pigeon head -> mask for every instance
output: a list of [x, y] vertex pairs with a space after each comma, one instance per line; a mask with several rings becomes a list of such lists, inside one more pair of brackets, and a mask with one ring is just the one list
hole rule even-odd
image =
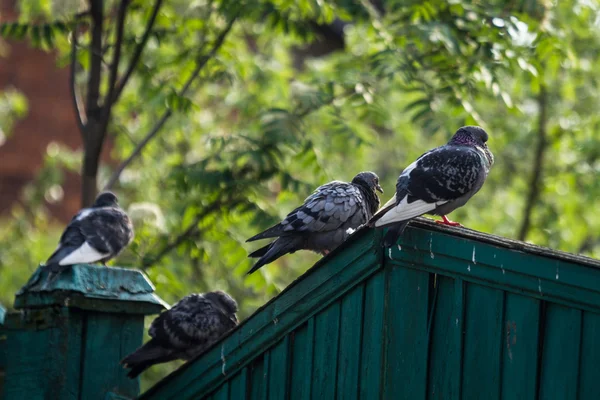
[[222, 311], [226, 313], [227, 316], [233, 319], [237, 322], [237, 318], [235, 314], [238, 310], [238, 306], [237, 303], [231, 296], [224, 292], [219, 290], [219, 291], [208, 292], [203, 295], [209, 301], [216, 307]]
[[487, 132], [483, 129], [477, 126], [466, 126], [458, 129], [449, 142], [449, 144], [462, 145], [471, 145], [485, 147], [488, 140], [488, 136]]
[[96, 199], [92, 207], [118, 207], [118, 199], [114, 193], [107, 191], [99, 194]]
[[375, 192], [376, 190], [383, 194], [383, 190], [379, 183], [379, 178], [376, 174], [372, 172], [367, 171], [365, 172], [361, 172], [354, 177], [352, 181], [353, 184], [360, 185], [368, 187], [371, 191]]
[[488, 148], [487, 143], [489, 137], [487, 133], [483, 128], [476, 126], [465, 126], [458, 129], [454, 135], [448, 143], [449, 145], [468, 146], [479, 147], [484, 153], [490, 165], [494, 164], [494, 157]]

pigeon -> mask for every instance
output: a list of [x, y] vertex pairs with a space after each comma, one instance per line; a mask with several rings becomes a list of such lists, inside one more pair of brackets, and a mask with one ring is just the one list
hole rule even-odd
[[303, 205], [290, 212], [282, 222], [250, 238], [247, 242], [268, 238], [277, 238], [276, 240], [250, 254], [251, 259], [261, 257], [247, 273], [250, 274], [267, 264], [288, 253], [293, 253], [298, 250], [310, 250], [323, 255], [327, 254], [343, 243], [352, 232], [361, 225], [366, 224], [377, 210], [380, 204], [376, 191], [383, 193], [378, 176], [372, 172], [361, 172], [354, 177], [351, 183], [333, 181], [319, 187], [305, 200]]
[[485, 130], [477, 126], [466, 126], [458, 129], [447, 144], [426, 152], [404, 170], [399, 177], [396, 186], [396, 194], [375, 214], [368, 226], [383, 227], [390, 227], [384, 239], [383, 246], [388, 247], [394, 244], [407, 225], [409, 220], [426, 213], [441, 216], [443, 220], [435, 222], [453, 226], [460, 226], [459, 223], [449, 220], [446, 215], [463, 205], [480, 190], [494, 162], [494, 158], [487, 145], [488, 135]]
[[159, 315], [152, 323], [149, 329], [150, 340], [134, 352], [123, 359], [121, 363], [125, 368], [129, 368], [128, 377], [134, 378], [151, 366], [157, 364], [179, 359], [189, 361], [203, 352], [216, 342], [227, 332], [237, 326], [238, 322], [236, 314], [238, 307], [236, 301], [223, 291], [215, 291], [202, 294], [190, 294], [179, 301], [173, 307]]
[[74, 216], [62, 235], [58, 246], [54, 253], [50, 256], [46, 263], [46, 267], [53, 273], [59, 272], [74, 264], [87, 263], [105, 262], [118, 255], [132, 240], [134, 235], [131, 221], [125, 212], [119, 207], [117, 198], [112, 192], [101, 192], [91, 207], [82, 209]]

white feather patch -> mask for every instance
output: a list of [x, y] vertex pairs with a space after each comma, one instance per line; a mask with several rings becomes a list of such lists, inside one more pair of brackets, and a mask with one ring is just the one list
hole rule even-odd
[[412, 170], [413, 170], [416, 168], [417, 164], [420, 159], [418, 159], [412, 163], [404, 169], [400, 176], [408, 176]]
[[84, 244], [72, 252], [66, 257], [59, 261], [59, 265], [72, 265], [82, 263], [91, 263], [96, 262], [105, 258], [109, 256], [109, 253], [101, 253], [95, 249], [90, 246], [86, 241]]
[[[409, 175], [411, 171], [415, 169], [419, 160], [412, 162], [408, 167], [404, 169], [400, 176], [405, 176]], [[394, 194], [394, 195], [390, 200], [385, 203], [375, 215], [377, 215], [381, 213], [383, 209], [384, 209], [391, 205], [396, 203], [396, 194]], [[378, 226], [377, 222], [375, 226]]]
[[79, 221], [86, 218], [89, 214], [93, 212], [95, 210], [87, 208], [80, 211], [75, 219]]
[[446, 201], [441, 201], [434, 203], [428, 203], [422, 200], [417, 200], [409, 204], [407, 202], [407, 197], [404, 197], [397, 206], [387, 211], [380, 219], [375, 222], [375, 226], [378, 227], [392, 223], [405, 221], [434, 210], [440, 205], [446, 203]]

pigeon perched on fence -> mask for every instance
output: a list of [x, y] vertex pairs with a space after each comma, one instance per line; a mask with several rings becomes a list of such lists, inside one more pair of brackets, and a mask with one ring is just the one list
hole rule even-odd
[[45, 264], [52, 273], [60, 272], [68, 266], [81, 263], [88, 263], [105, 262], [118, 255], [133, 239], [133, 227], [128, 215], [119, 207], [117, 198], [112, 192], [104, 192], [99, 194], [91, 207], [80, 210], [73, 218], [61, 236], [58, 247]]
[[334, 181], [321, 186], [305, 200], [303, 205], [290, 212], [282, 222], [250, 238], [247, 242], [268, 238], [278, 238], [274, 241], [248, 255], [253, 258], [261, 257], [252, 268], [248, 274], [288, 253], [293, 253], [298, 250], [310, 250], [325, 255], [343, 243], [353, 230], [368, 222], [379, 207], [380, 201], [375, 191], [383, 192], [377, 175], [372, 172], [361, 172], [355, 176], [350, 183]]
[[123, 359], [121, 363], [125, 368], [129, 368], [128, 377], [135, 378], [142, 372], [153, 365], [178, 359], [190, 360], [200, 354], [217, 341], [227, 332], [236, 326], [238, 322], [236, 314], [238, 307], [236, 301], [227, 294], [221, 291], [215, 291], [202, 294], [192, 294], [185, 297], [168, 310], [160, 314], [152, 323], [149, 329], [150, 340], [134, 352]]
[[466, 126], [459, 129], [447, 144], [429, 151], [421, 156], [404, 170], [398, 179], [395, 196], [380, 209], [369, 223], [370, 226], [381, 227], [390, 227], [384, 239], [384, 246], [388, 247], [394, 244], [405, 228], [409, 220], [425, 213], [442, 216], [443, 220], [436, 222], [454, 226], [461, 225], [447, 219], [446, 215], [465, 204], [482, 186], [495, 159], [487, 146], [488, 135], [483, 128], [475, 126]]

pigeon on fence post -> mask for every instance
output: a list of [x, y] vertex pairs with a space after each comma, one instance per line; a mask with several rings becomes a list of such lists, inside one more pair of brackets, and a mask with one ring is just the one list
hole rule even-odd
[[436, 222], [453, 226], [461, 225], [448, 219], [446, 215], [465, 204], [470, 198], [480, 190], [494, 162], [493, 156], [487, 146], [488, 135], [483, 128], [475, 126], [466, 126], [457, 130], [449, 142], [422, 155], [402, 172], [396, 184], [396, 194], [375, 215], [369, 223], [370, 227], [390, 227], [382, 245], [388, 247], [393, 245], [404, 230], [410, 219], [427, 213], [442, 216], [443, 220]]
[[131, 368], [127, 376], [134, 379], [142, 372], [153, 365], [178, 359], [191, 360], [203, 352], [222, 337], [225, 333], [237, 326], [238, 322], [236, 314], [238, 307], [236, 301], [223, 291], [215, 291], [202, 294], [192, 294], [185, 297], [178, 302], [170, 309], [160, 314], [152, 323], [148, 332], [152, 339], [131, 354], [125, 357], [120, 363], [126, 368]]
[[349, 235], [358, 227], [367, 223], [377, 210], [380, 203], [376, 191], [383, 193], [378, 176], [372, 172], [361, 172], [355, 176], [350, 183], [338, 181], [333, 181], [319, 187], [305, 200], [303, 205], [290, 212], [282, 222], [250, 238], [246, 242], [269, 238], [278, 238], [269, 244], [251, 253], [249, 257], [260, 258], [250, 270], [248, 274], [288, 253], [293, 253], [298, 250], [309, 250], [325, 255], [332, 251], [346, 240]]
[[105, 262], [118, 255], [131, 241], [134, 235], [131, 221], [125, 212], [119, 207], [117, 198], [112, 192], [101, 192], [91, 207], [80, 210], [72, 219], [61, 236], [58, 247], [45, 264], [51, 273], [57, 273], [74, 264]]

